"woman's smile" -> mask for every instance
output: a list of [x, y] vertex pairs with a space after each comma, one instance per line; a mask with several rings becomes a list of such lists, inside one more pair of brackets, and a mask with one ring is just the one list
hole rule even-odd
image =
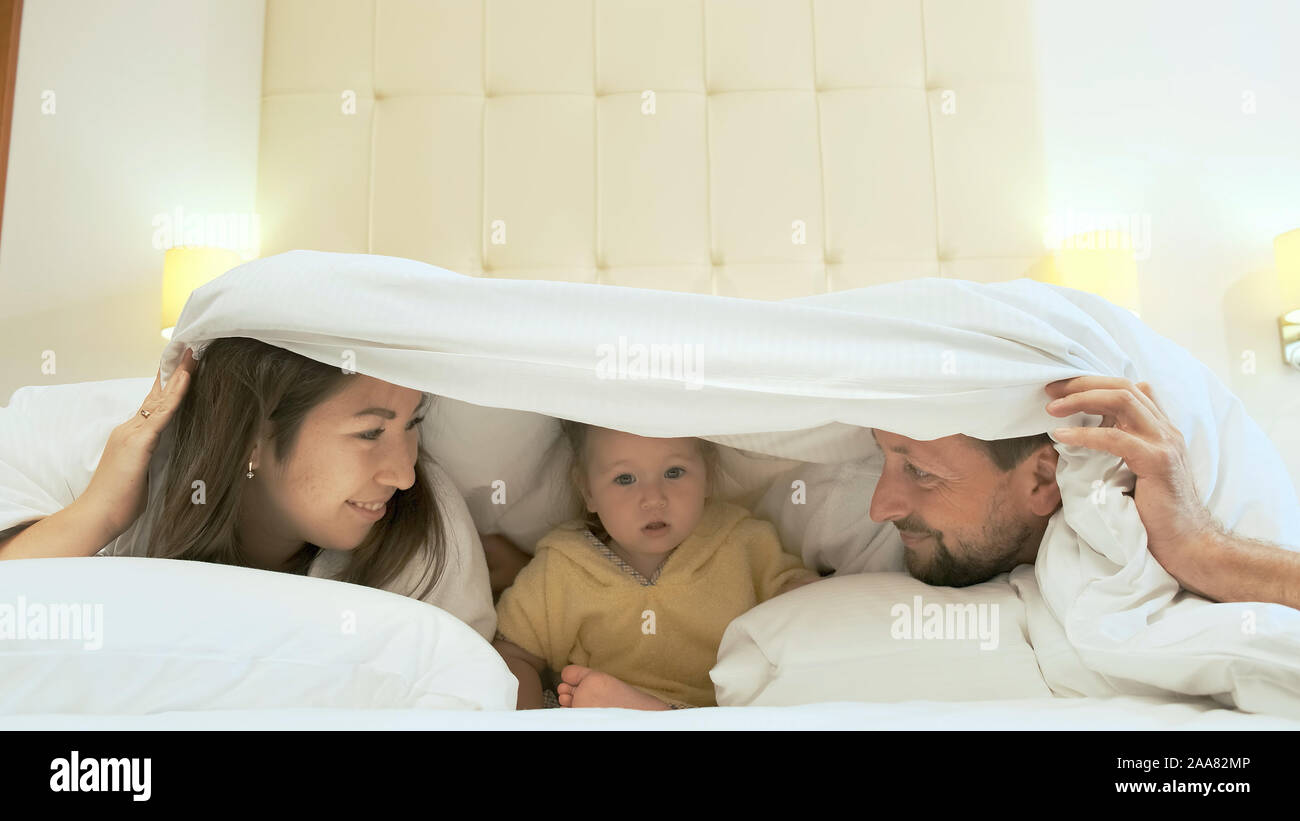
[[383, 518], [387, 511], [387, 503], [383, 502], [363, 505], [359, 503], [349, 500], [347, 503], [348, 507], [354, 511], [360, 516], [369, 521], [377, 521]]

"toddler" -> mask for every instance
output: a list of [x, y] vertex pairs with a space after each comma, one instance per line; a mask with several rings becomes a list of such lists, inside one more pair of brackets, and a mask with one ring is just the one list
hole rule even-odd
[[563, 426], [574, 450], [573, 479], [586, 504], [587, 518], [556, 527], [539, 542], [534, 557], [499, 598], [496, 647], [520, 682], [518, 708], [543, 707], [541, 676], [544, 670], [561, 671], [556, 690], [561, 707], [615, 707], [654, 710], [716, 705], [710, 675], [725, 627], [734, 619], [763, 601], [820, 577], [782, 549], [773, 526], [738, 506], [708, 498], [716, 452], [711, 444], [694, 438], [649, 438], [567, 421]]

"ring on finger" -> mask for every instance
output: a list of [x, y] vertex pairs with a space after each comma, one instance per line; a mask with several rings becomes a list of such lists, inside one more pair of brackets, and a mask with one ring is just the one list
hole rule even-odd
[[138, 412], [141, 416], [147, 419], [151, 414], [153, 412], [143, 409]]

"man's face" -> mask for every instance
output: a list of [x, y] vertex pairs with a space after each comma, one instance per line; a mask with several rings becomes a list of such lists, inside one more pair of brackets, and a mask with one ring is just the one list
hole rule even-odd
[[872, 432], [885, 454], [885, 466], [870, 503], [870, 517], [877, 522], [892, 521], [904, 541], [906, 566], [912, 576], [931, 585], [959, 587], [983, 582], [1022, 563], [1033, 563], [1042, 530], [1022, 499], [1028, 465], [1003, 473], [979, 443], [960, 434], [930, 441], [919, 441], [883, 431]]

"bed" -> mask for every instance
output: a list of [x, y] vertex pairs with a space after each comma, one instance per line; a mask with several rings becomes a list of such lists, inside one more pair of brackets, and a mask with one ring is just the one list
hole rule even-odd
[[[962, 400], [981, 410], [964, 432], [991, 437], [1042, 431], [1040, 388], [1049, 379], [1122, 363], [1119, 342], [1067, 345], [1100, 329], [1120, 340], [1140, 324], [1092, 302], [1017, 282], [1042, 256], [1043, 173], [1037, 132], [1029, 4], [1018, 0], [897, 2], [500, 2], [267, 2], [259, 179], [263, 257], [193, 297], [163, 362], [169, 371], [183, 341], [239, 331], [329, 362], [346, 338], [370, 351], [371, 374], [448, 396], [434, 432], [460, 431], [458, 444], [434, 452], [461, 489], [479, 531], [505, 533], [526, 547], [540, 535], [541, 493], [498, 507], [487, 498], [501, 472], [530, 492], [553, 473], [554, 417], [583, 418], [647, 435], [706, 435], [729, 448], [730, 498], [756, 505], [797, 470], [828, 469], [827, 488], [845, 487], [834, 466], [875, 452], [864, 429], [876, 425], [945, 436]], [[280, 641], [244, 642], [236, 629], [206, 633], [207, 689], [197, 688], [199, 670], [138, 664], [171, 653], [144, 617], [92, 662], [121, 685], [111, 695], [66, 689], [47, 701], [14, 690], [0, 707], [2, 729], [378, 728], [589, 729], [727, 728], [1032, 729], [1300, 729], [1300, 676], [1293, 665], [1273, 665], [1269, 688], [1215, 700], [1198, 669], [1199, 696], [1129, 677], [1079, 674], [1064, 632], [1048, 630], [1057, 601], [1027, 567], [971, 591], [917, 589], [894, 562], [877, 573], [845, 574], [756, 609], [729, 628], [714, 676], [722, 706], [655, 715], [616, 710], [512, 712], [504, 666], [447, 614], [385, 594], [307, 578], [260, 579], [256, 608], [370, 607], [389, 631], [366, 648], [338, 648], [298, 616], [282, 621]], [[665, 386], [624, 385], [619, 419], [539, 386], [593, 375], [573, 364], [621, 327], [644, 337], [688, 338], [681, 316], [716, 326], [704, 336], [719, 384], [671, 421]], [[1034, 326], [1037, 360], [1021, 356], [1024, 343], [984, 327], [988, 361], [1025, 363], [1020, 374], [944, 390], [946, 415], [917, 413], [925, 389], [893, 402], [862, 386], [909, 380], [908, 362], [846, 375], [836, 353], [848, 338], [884, 344], [916, 333], [939, 368], [986, 322], [973, 303], [1020, 321], [1040, 310], [1079, 320], [1075, 333]], [[998, 647], [897, 641], [878, 607], [857, 612], [846, 602], [910, 602], [913, 595], [984, 604], [1002, 614]], [[110, 561], [121, 582], [102, 595], [129, 614], [165, 579], [170, 596], [209, 597], [197, 620], [222, 611], [245, 570]], [[88, 584], [87, 559], [22, 563], [28, 597]], [[482, 324], [486, 303], [512, 317], [540, 304], [539, 345], [529, 348], [527, 322], [496, 341], [456, 327], [457, 316]], [[754, 373], [774, 323], [814, 340], [772, 372]], [[73, 676], [88, 654], [54, 644], [31, 681]], [[584, 318], [606, 310], [609, 324], [562, 336], [543, 332], [559, 305]], [[1271, 653], [1300, 637], [1292, 617], [1272, 611], [1266, 632]], [[288, 329], [275, 304], [296, 293], [315, 317]], [[358, 283], [363, 268], [377, 295], [330, 301], [331, 286]], [[398, 311], [391, 328], [430, 328], [399, 345], [376, 324]], [[240, 687], [256, 664], [290, 688]], [[321, 691], [343, 669], [358, 686]], [[745, 423], [710, 422], [745, 408]], [[996, 418], [986, 410], [1001, 401], [1016, 411]], [[485, 465], [475, 447], [503, 451]], [[398, 285], [429, 282], [417, 298]], [[1205, 411], [1225, 425], [1232, 407]], [[812, 533], [815, 517], [786, 531]], [[1237, 612], [1215, 611], [1221, 629]]]

